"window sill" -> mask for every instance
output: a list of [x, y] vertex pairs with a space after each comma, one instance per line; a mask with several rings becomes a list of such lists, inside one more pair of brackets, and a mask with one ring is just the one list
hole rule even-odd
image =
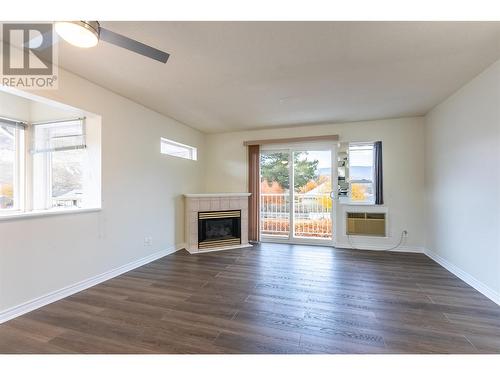
[[101, 211], [101, 208], [72, 208], [68, 209], [60, 209], [40, 210], [25, 212], [20, 212], [0, 213], [0, 221], [18, 220], [19, 219], [41, 217], [61, 215], [76, 214], [83, 213], [96, 212]]
[[345, 198], [341, 197], [343, 198], [339, 198], [339, 204], [341, 205], [360, 206], [376, 206], [376, 204], [372, 201], [364, 201], [366, 202], [360, 201], [355, 201], [348, 199], [350, 198]]

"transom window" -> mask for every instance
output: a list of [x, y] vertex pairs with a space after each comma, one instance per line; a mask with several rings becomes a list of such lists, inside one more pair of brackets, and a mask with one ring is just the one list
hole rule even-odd
[[165, 138], [161, 138], [161, 153], [164, 154], [176, 157], [193, 160], [197, 160], [197, 151], [196, 147], [194, 147], [177, 142]]

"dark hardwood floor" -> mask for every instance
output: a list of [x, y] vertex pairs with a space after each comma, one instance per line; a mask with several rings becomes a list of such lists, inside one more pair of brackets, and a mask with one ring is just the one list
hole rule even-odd
[[193, 255], [180, 251], [84, 291], [0, 325], [0, 352], [5, 353], [500, 353], [500, 307], [496, 305], [424, 255], [416, 254], [345, 250], [320, 247], [263, 244], [250, 249], [242, 249]]

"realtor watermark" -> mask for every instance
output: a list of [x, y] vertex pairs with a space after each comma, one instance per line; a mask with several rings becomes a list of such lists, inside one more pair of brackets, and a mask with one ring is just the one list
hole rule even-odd
[[0, 80], [0, 84], [3, 86], [13, 87], [21, 89], [31, 89], [35, 90], [46, 89], [57, 89], [58, 83], [58, 74], [56, 61], [57, 57], [57, 46], [54, 42], [54, 32], [52, 23], [2, 23], [2, 39], [1, 62], [2, 66]]

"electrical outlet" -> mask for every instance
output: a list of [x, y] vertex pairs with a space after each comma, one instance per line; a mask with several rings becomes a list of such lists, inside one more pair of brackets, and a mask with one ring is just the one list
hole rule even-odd
[[144, 237], [144, 246], [152, 246], [152, 237], [148, 236]]
[[403, 234], [404, 237], [407, 237], [408, 235], [408, 231], [407, 230], [403, 230], [402, 234]]

